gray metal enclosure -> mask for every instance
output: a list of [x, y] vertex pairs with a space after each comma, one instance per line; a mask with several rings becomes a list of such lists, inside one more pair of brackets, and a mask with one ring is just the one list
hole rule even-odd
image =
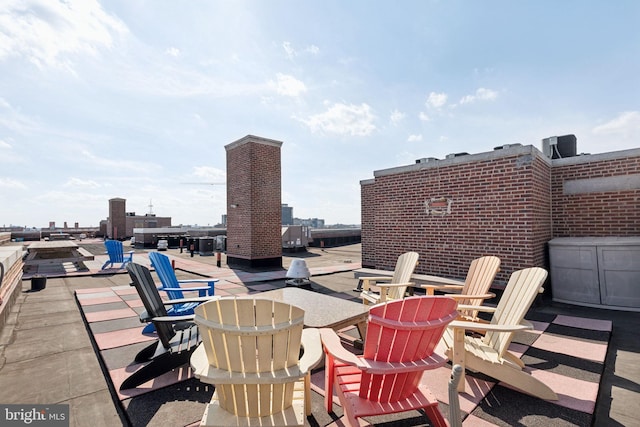
[[549, 252], [551, 275], [551, 286], [554, 301], [590, 306], [600, 306], [614, 309], [640, 311], [640, 237], [584, 237], [580, 238], [557, 238], [549, 241]]

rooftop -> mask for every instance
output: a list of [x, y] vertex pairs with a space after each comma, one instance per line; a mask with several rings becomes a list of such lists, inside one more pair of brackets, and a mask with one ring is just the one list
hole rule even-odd
[[[152, 425], [197, 425], [212, 392], [212, 388], [181, 372], [155, 381], [125, 394], [117, 392], [118, 372], [125, 374], [141, 344], [134, 339], [130, 344], [111, 346], [103, 344], [105, 338], [127, 329], [137, 332], [142, 328], [136, 313], [141, 309], [134, 304], [128, 276], [124, 271], [101, 274], [96, 273], [106, 258], [101, 241], [82, 241], [81, 246], [95, 255], [95, 260], [86, 262], [91, 272], [48, 277], [45, 290], [32, 293], [30, 280], [22, 281], [22, 291], [0, 336], [0, 401], [4, 404], [70, 404], [70, 426]], [[471, 394], [461, 394], [461, 408], [465, 415], [464, 425], [543, 425], [547, 426], [586, 425], [639, 425], [640, 419], [635, 406], [640, 399], [640, 341], [636, 338], [640, 324], [640, 313], [572, 306], [540, 299], [526, 317], [533, 321], [537, 331], [520, 336], [515, 340], [527, 364], [535, 369], [560, 396], [559, 402], [546, 402], [493, 383], [487, 378], [470, 378], [477, 387]], [[303, 257], [312, 272], [312, 290], [332, 296], [359, 301], [353, 271], [360, 266], [360, 244], [326, 249], [310, 248], [308, 252], [283, 256], [285, 269], [294, 258]], [[220, 279], [215, 294], [223, 295], [246, 294], [284, 287], [284, 270], [266, 272], [233, 270], [216, 266], [216, 257], [194, 256], [171, 249], [165, 253], [175, 259], [179, 279], [211, 275]], [[342, 413], [338, 407], [334, 416], [324, 410], [319, 386], [312, 393], [313, 415], [306, 421], [309, 426], [339, 426]], [[430, 374], [431, 388], [442, 403], [441, 407], [446, 416], [446, 387], [448, 367]], [[380, 425], [424, 425], [426, 419], [415, 411], [373, 421]], [[136, 250], [133, 261], [149, 265], [145, 250]], [[322, 381], [322, 369], [318, 369], [311, 380], [316, 384]]]

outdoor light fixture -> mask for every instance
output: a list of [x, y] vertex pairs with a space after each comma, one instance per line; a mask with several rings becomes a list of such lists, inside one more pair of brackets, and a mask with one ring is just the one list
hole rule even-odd
[[284, 281], [286, 284], [296, 286], [309, 285], [310, 283], [309, 279], [310, 273], [305, 261], [301, 259], [294, 259], [291, 264], [287, 272], [286, 277], [291, 280]]

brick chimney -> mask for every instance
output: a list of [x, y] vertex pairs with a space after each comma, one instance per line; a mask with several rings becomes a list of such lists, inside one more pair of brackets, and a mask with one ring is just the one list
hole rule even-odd
[[281, 148], [282, 142], [255, 136], [249, 135], [226, 146], [227, 166], [227, 264], [253, 268], [282, 267], [281, 206]]

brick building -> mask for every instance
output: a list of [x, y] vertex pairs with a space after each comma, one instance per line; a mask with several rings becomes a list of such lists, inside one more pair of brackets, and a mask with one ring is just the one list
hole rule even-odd
[[134, 228], [148, 228], [171, 227], [171, 217], [159, 217], [154, 214], [136, 215], [135, 212], [126, 212], [126, 199], [120, 198], [114, 198], [109, 200], [109, 215], [106, 221], [101, 222], [101, 234], [110, 239], [121, 240], [132, 237]]
[[512, 271], [532, 266], [548, 267], [547, 242], [554, 237], [597, 236], [640, 236], [640, 149], [551, 160], [533, 146], [512, 146], [490, 152], [442, 159], [422, 159], [411, 165], [375, 171], [373, 179], [361, 181], [362, 228], [362, 264], [367, 267], [393, 269], [398, 254], [411, 250], [420, 253], [420, 262], [415, 272], [463, 278], [472, 259], [487, 254], [499, 256], [503, 262], [496, 282], [505, 284]]

